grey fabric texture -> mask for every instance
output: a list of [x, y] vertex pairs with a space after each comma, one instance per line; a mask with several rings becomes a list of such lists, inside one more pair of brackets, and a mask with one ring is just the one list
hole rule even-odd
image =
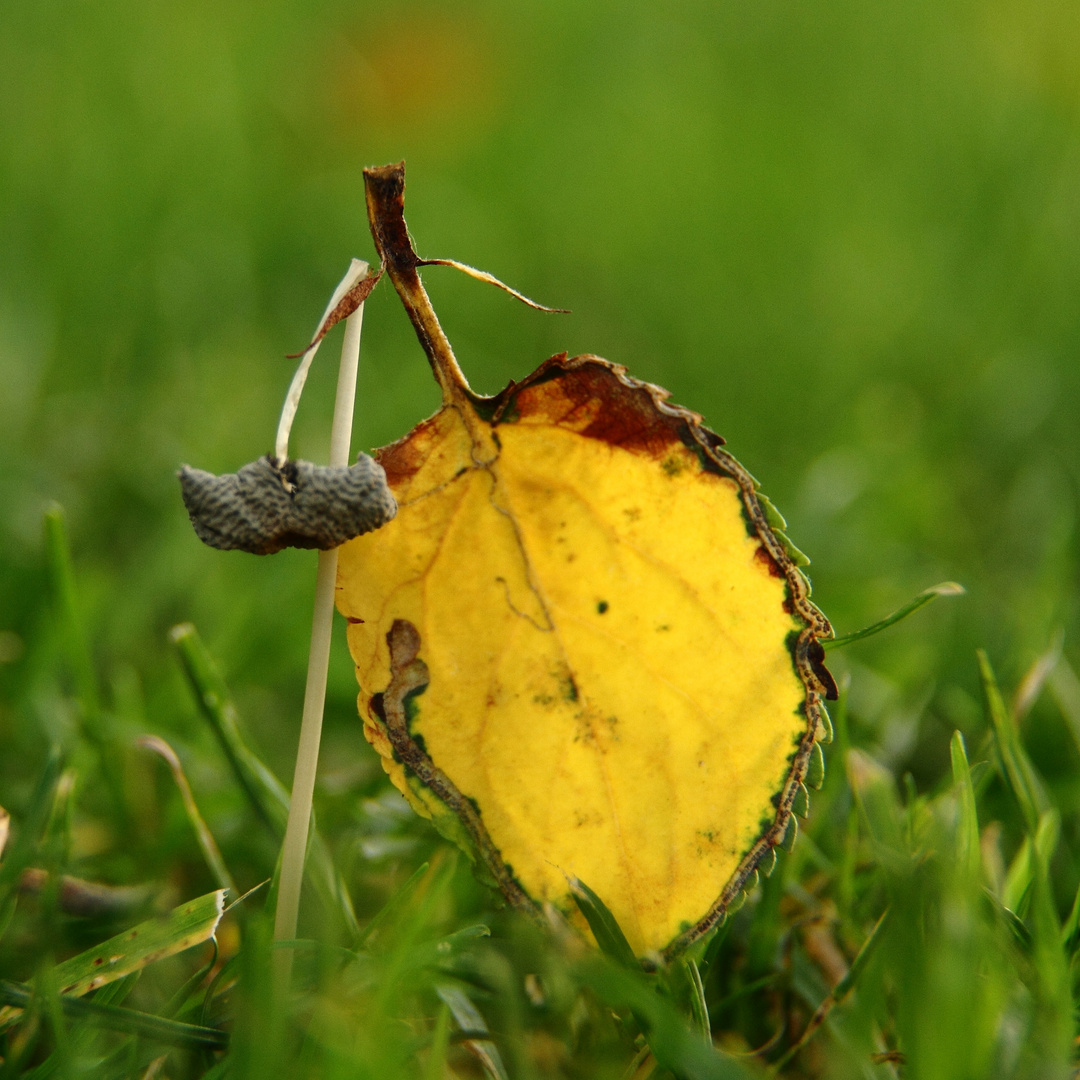
[[388, 487], [382, 467], [366, 454], [360, 454], [355, 464], [345, 467], [318, 466], [303, 460], [287, 461], [281, 466], [268, 455], [239, 469], [237, 473], [217, 475], [185, 465], [178, 472], [184, 502], [197, 536], [208, 545], [222, 550], [241, 550], [256, 554], [270, 554], [287, 547], [331, 549], [354, 537], [381, 527], [396, 515], [397, 504]]

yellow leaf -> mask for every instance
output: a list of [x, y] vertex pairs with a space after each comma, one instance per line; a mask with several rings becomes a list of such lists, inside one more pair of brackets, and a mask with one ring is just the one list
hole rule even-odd
[[404, 229], [399, 166], [366, 173], [375, 240], [444, 388], [444, 408], [377, 456], [400, 507], [395, 521], [342, 547], [339, 559], [338, 602], [349, 623], [365, 732], [410, 803], [463, 845], [515, 905], [536, 911], [545, 902], [573, 911], [568, 874], [587, 883], [612, 911], [636, 952], [677, 951], [719, 919], [765, 852], [781, 841], [820, 727], [819, 699], [832, 688], [817, 639], [831, 633], [747, 474], [692, 412], [668, 404], [667, 393], [598, 358], [556, 356], [493, 399], [479, 398], [468, 389], [422, 290]]

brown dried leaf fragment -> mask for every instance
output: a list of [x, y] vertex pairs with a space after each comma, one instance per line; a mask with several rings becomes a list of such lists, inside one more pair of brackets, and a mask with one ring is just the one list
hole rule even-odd
[[323, 320], [315, 336], [305, 349], [298, 353], [285, 355], [287, 359], [299, 359], [316, 347], [334, 326], [354, 313], [366, 300], [380, 280], [383, 271], [381, 267], [377, 270], [370, 271], [346, 292]]
[[[115, 886], [64, 875], [60, 879], [57, 901], [60, 910], [67, 914], [79, 917], [96, 917], [125, 915], [145, 907], [158, 890], [152, 885]], [[44, 890], [50, 879], [49, 873], [39, 868], [27, 868], [20, 877], [19, 890], [22, 894], [37, 895]]]

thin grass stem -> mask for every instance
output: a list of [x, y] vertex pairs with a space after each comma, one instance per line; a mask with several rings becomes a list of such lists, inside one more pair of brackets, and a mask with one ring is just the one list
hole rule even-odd
[[[185, 623], [172, 628], [169, 637], [175, 646], [199, 708], [213, 730], [234, 773], [255, 812], [270, 829], [276, 842], [280, 843], [283, 838], [288, 816], [289, 794], [277, 778], [247, 744], [240, 728], [238, 715], [228, 689], [203, 641], [192, 624]], [[359, 929], [351, 901], [341, 875], [333, 863], [330, 851], [317, 828], [313, 826], [309, 846], [307, 874], [328, 911], [340, 918], [342, 927], [351, 941], [359, 937]]]
[[[286, 831], [284, 840], [274, 933], [275, 942], [295, 939], [321, 735], [329, 659], [337, 565], [337, 550], [319, 551], [308, 668], [302, 721]], [[346, 320], [331, 436], [330, 465], [340, 467], [348, 464], [363, 313], [363, 303]], [[283, 948], [274, 955], [274, 977], [279, 994], [287, 991], [291, 974], [293, 951]], [[332, 299], [327, 311], [332, 309], [341, 294], [367, 274], [367, 264], [354, 259], [351, 267]]]
[[858, 631], [828, 639], [821, 640], [822, 647], [826, 650], [837, 648], [874, 635], [903, 620], [940, 596], [952, 596], [961, 595], [965, 592], [964, 587], [955, 582], [943, 582], [925, 590], [899, 609], [884, 619]]

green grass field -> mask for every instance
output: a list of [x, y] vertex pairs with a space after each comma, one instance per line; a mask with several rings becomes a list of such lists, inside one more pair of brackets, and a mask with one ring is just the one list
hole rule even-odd
[[[1080, 21], [1061, 0], [701, 3], [347, 4], [9, 0], [0, 22], [0, 805], [12, 815], [0, 881], [0, 1080], [10, 1077], [736, 1077], [1054, 1077], [1074, 1074], [1080, 869], [1080, 646], [1077, 518], [1080, 451]], [[156, 961], [65, 1005], [57, 964], [221, 885], [166, 763], [135, 740], [153, 733], [174, 747], [225, 870], [242, 893], [273, 875], [299, 723], [316, 562], [310, 551], [261, 558], [206, 549], [191, 533], [174, 474], [181, 462], [225, 473], [269, 450], [293, 361], [351, 256], [371, 258], [361, 167], [404, 158], [409, 166], [408, 219], [421, 254], [477, 265], [571, 316], [542, 315], [447, 269], [426, 272], [435, 305], [473, 386], [490, 394], [557, 351], [596, 352], [665, 387], [719, 431], [788, 518], [792, 539], [813, 557], [814, 597], [841, 634], [868, 625], [941, 580], [966, 586], [879, 635], [829, 654], [841, 686], [824, 781], [792, 849], [688, 962], [650, 974], [512, 916], [393, 790], [361, 733], [342, 621], [336, 626], [316, 810], [321, 841], [302, 912], [294, 999], [272, 993], [266, 888], [223, 917], [216, 940]], [[437, 388], [391, 288], [368, 301], [353, 447], [392, 442], [438, 405]], [[335, 364], [319, 356], [293, 434], [297, 456], [327, 459]]]

